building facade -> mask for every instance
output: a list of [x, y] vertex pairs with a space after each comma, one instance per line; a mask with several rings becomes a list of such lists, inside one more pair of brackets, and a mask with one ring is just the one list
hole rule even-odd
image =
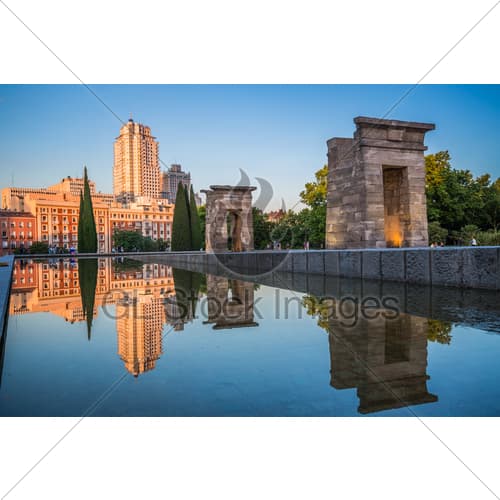
[[10, 254], [17, 250], [19, 251], [28, 250], [38, 237], [36, 220], [35, 216], [28, 212], [23, 212], [8, 210], [0, 210], [0, 218], [1, 238], [2, 242], [1, 249], [1, 254]]
[[137, 123], [130, 119], [120, 130], [120, 134], [116, 139], [114, 145], [114, 167], [113, 174], [114, 194], [118, 201], [128, 202], [133, 201], [138, 197], [147, 197], [155, 199], [159, 197], [160, 187], [159, 145], [151, 133], [150, 127]]
[[162, 200], [139, 199], [136, 203], [125, 205], [118, 203], [113, 203], [109, 210], [109, 233], [111, 238], [115, 231], [135, 231], [139, 233], [144, 237], [148, 237], [156, 241], [161, 240], [170, 242], [171, 236], [173, 217], [173, 205], [166, 203]]
[[161, 187], [160, 194], [162, 198], [167, 199], [171, 203], [175, 203], [176, 196], [179, 183], [182, 183], [187, 189], [189, 191], [191, 184], [191, 177], [189, 172], [183, 172], [181, 164], [172, 164], [170, 168], [167, 171], [162, 173], [161, 178]]
[[[19, 188], [7, 188], [2, 191], [2, 204], [8, 209], [2, 213], [17, 214], [18, 221], [5, 221], [5, 236], [2, 240], [2, 245], [12, 250], [19, 248], [21, 241], [25, 241], [25, 247], [30, 246], [34, 240], [46, 243], [50, 247], [63, 248], [68, 250], [72, 247], [78, 249], [78, 227], [80, 200], [79, 194], [74, 194], [84, 180], [67, 178], [47, 189]], [[137, 197], [135, 202], [126, 204], [115, 201], [113, 195], [100, 193], [96, 193], [94, 183], [90, 181], [98, 242], [98, 253], [112, 252], [113, 244], [113, 233], [119, 230], [135, 230], [143, 236], [156, 240], [170, 241], [174, 207], [165, 200], [157, 200], [146, 197]]]

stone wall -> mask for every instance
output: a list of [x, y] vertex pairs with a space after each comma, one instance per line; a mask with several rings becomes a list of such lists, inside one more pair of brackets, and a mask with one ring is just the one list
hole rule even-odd
[[[234, 272], [242, 279], [268, 274], [275, 271], [301, 275], [391, 281], [422, 285], [434, 285], [455, 287], [500, 290], [500, 247], [444, 247], [444, 248], [324, 250], [296, 251], [261, 251], [234, 253], [209, 254], [200, 252], [166, 253], [161, 254], [167, 265], [189, 267], [204, 272]], [[159, 259], [152, 255], [151, 259]]]

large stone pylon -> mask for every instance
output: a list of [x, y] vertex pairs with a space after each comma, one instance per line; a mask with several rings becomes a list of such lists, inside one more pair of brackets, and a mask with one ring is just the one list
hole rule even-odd
[[425, 133], [435, 128], [434, 124], [360, 117], [353, 119], [356, 126], [354, 138], [333, 138], [327, 141], [328, 149], [328, 180], [326, 238], [326, 248], [371, 248], [427, 246], [428, 242], [425, 185], [424, 139]]

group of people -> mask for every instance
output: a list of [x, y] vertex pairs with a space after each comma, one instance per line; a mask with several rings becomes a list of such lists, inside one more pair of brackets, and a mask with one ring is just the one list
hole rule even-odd
[[67, 253], [68, 249], [71, 256], [72, 255], [76, 254], [76, 248], [73, 246], [69, 247], [69, 249], [65, 248], [66, 247], [59, 247], [56, 245], [50, 245], [48, 248], [48, 253], [51, 254], [60, 254]]
[[[438, 243], [436, 242], [432, 242], [430, 246], [431, 248], [435, 248], [444, 247], [445, 245], [442, 241]], [[470, 246], [478, 246], [478, 243], [474, 235], [470, 241]]]

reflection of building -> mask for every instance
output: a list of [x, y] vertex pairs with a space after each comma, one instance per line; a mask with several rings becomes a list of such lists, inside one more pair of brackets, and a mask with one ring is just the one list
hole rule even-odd
[[[162, 328], [165, 321], [164, 303], [167, 297], [174, 294], [174, 286], [171, 267], [161, 264], [143, 264], [118, 257], [114, 263], [111, 259], [99, 259], [95, 300], [93, 315], [97, 315], [99, 307], [105, 305], [108, 312], [115, 314], [119, 355], [123, 360], [128, 371], [136, 375], [152, 369], [162, 352], [161, 345]], [[38, 263], [30, 259], [16, 260], [14, 266], [9, 315], [16, 315], [32, 313], [47, 312], [60, 316], [71, 323], [85, 320], [78, 277], [78, 264], [75, 259], [53, 259]], [[111, 312], [109, 307], [116, 303], [115, 313]]]
[[150, 127], [137, 123], [130, 119], [120, 130], [120, 134], [116, 139], [114, 146], [114, 168], [113, 172], [114, 194], [120, 201], [134, 201], [136, 197], [158, 198], [160, 189], [159, 144], [151, 134]]
[[328, 326], [331, 362], [331, 385], [337, 389], [356, 388], [359, 399], [359, 412], [364, 414], [384, 410], [437, 401], [437, 397], [427, 391], [427, 344], [428, 322], [426, 318], [400, 314], [396, 318], [383, 315], [392, 312], [379, 310], [377, 319], [371, 319], [376, 311], [370, 310], [370, 317], [343, 318], [331, 319]]
[[[85, 316], [82, 308], [77, 263], [69, 259], [51, 259], [42, 263], [37, 263], [30, 259], [17, 259], [14, 264], [10, 308], [10, 315], [40, 312], [49, 312], [62, 317], [67, 321], [72, 323], [85, 320]], [[99, 264], [96, 292], [96, 305], [94, 309], [94, 317], [97, 313], [97, 302], [101, 303], [104, 294], [109, 288], [109, 271], [106, 267], [105, 263], [102, 259]]]
[[161, 197], [167, 199], [171, 203], [175, 203], [178, 186], [181, 182], [189, 191], [191, 183], [191, 177], [189, 172], [183, 172], [180, 164], [172, 164], [169, 169], [161, 174]]
[[118, 340], [118, 354], [124, 362], [126, 369], [135, 376], [147, 371], [154, 369], [156, 361], [162, 354], [162, 332], [165, 319], [164, 312], [164, 296], [149, 294], [142, 292], [127, 296], [117, 302], [116, 309], [116, 324]]
[[207, 275], [207, 297], [208, 319], [205, 323], [214, 323], [213, 329], [224, 329], [240, 327], [248, 327], [259, 326], [254, 320], [254, 284], [251, 282], [245, 282], [238, 280], [229, 280], [223, 277], [211, 275]]
[[28, 248], [32, 246], [33, 241], [37, 241], [36, 221], [35, 216], [28, 212], [20, 212], [8, 210], [0, 210], [1, 246], [1, 250], [0, 254], [5, 253], [10, 253], [17, 249]]

